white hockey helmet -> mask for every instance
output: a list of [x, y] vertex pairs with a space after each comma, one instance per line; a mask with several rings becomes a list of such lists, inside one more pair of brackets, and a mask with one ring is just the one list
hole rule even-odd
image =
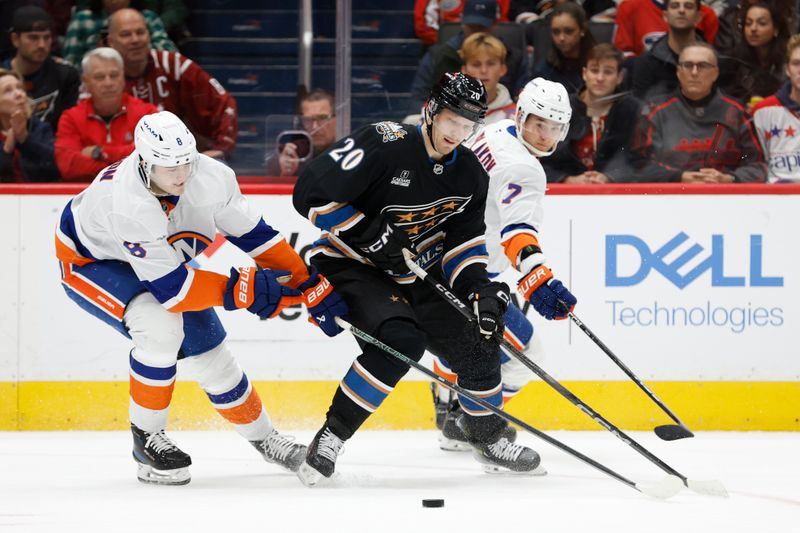
[[169, 168], [189, 164], [195, 164], [198, 157], [195, 138], [183, 122], [175, 115], [167, 110], [141, 117], [136, 126], [134, 136], [135, 151], [139, 158], [140, 175], [145, 184], [149, 188], [153, 165]]
[[[539, 77], [527, 83], [520, 94], [517, 102], [516, 117], [517, 138], [530, 152], [539, 157], [546, 157], [555, 151], [557, 144], [565, 139], [568, 132], [572, 111], [568, 93], [562, 84]], [[562, 125], [560, 136], [549, 151], [543, 151], [531, 145], [524, 139], [523, 130], [529, 115], [534, 115], [557, 123]]]

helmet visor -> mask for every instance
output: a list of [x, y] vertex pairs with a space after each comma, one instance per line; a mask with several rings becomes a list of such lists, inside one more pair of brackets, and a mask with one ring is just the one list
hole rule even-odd
[[569, 123], [562, 123], [534, 115], [529, 115], [523, 127], [526, 141], [535, 146], [541, 150], [549, 150], [554, 144], [562, 139], [569, 127]]

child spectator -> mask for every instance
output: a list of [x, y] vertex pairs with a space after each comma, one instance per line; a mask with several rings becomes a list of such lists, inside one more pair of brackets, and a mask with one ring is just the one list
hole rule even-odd
[[634, 129], [631, 125], [636, 123], [640, 112], [637, 101], [625, 93], [617, 93], [618, 89], [624, 78], [623, 66], [623, 54], [608, 43], [601, 43], [590, 50], [582, 75], [585, 85], [578, 95], [571, 95], [572, 116], [567, 139], [561, 143], [552, 155], [541, 159], [549, 182], [580, 183], [610, 183], [629, 172], [627, 155], [630, 148]]
[[487, 92], [488, 108], [484, 123], [489, 124], [507, 118], [514, 118], [516, 106], [507, 88], [498, 81], [507, 73], [506, 58], [507, 51], [504, 44], [497, 38], [486, 33], [480, 32], [471, 35], [465, 40], [459, 52], [463, 65], [460, 71], [482, 81]]
[[15, 72], [0, 68], [0, 141], [2, 145], [0, 152], [0, 182], [40, 182], [57, 181], [59, 176], [53, 156], [53, 133], [48, 123], [31, 118], [31, 109], [30, 102], [24, 90], [21, 76]]
[[787, 60], [785, 71], [788, 79], [776, 93], [762, 101], [755, 107], [754, 114], [755, 126], [763, 147], [765, 158], [768, 164], [768, 183], [800, 183], [800, 34], [790, 37], [787, 47]]

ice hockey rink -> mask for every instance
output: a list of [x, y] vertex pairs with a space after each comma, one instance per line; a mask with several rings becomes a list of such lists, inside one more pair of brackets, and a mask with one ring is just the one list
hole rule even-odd
[[[254, 450], [232, 431], [171, 432], [176, 442], [193, 457], [191, 484], [177, 488], [147, 485], [137, 482], [128, 432], [8, 432], [0, 434], [0, 532], [112, 531], [162, 532], [279, 531], [406, 531], [651, 532], [786, 533], [800, 529], [800, 433], [763, 433], [707, 432], [682, 441], [664, 442], [651, 433], [630, 433], [636, 440], [690, 480], [718, 479], [725, 484], [731, 496], [725, 499], [700, 495], [685, 489], [667, 501], [654, 500], [595, 470], [528, 434], [520, 435], [520, 441], [539, 449], [549, 474], [543, 477], [484, 474], [468, 453], [440, 452], [433, 431], [363, 431], [348, 442], [337, 464], [337, 474], [324, 486], [305, 488], [296, 477], [260, 460]], [[548, 433], [629, 479], [644, 484], [662, 479], [664, 472], [607, 432], [559, 432]], [[422, 499], [445, 499], [445, 508], [422, 508]], [[296, 438], [305, 443], [313, 436], [311, 432], [298, 432]]]

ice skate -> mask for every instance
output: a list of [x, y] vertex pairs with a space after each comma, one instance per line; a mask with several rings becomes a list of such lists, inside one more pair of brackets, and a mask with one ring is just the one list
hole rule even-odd
[[253, 446], [257, 449], [267, 462], [274, 463], [291, 472], [297, 472], [306, 455], [307, 449], [305, 445], [299, 444], [294, 442], [294, 437], [281, 435], [277, 430], [274, 429], [263, 441], [250, 441]]
[[191, 477], [188, 468], [192, 463], [189, 455], [180, 450], [174, 442], [166, 436], [164, 430], [153, 433], [149, 433], [131, 424], [134, 444], [133, 449], [133, 457], [138, 466], [137, 477], [141, 482], [146, 483], [165, 485], [184, 485], [190, 483]]
[[337, 456], [341, 453], [344, 441], [340, 439], [325, 425], [316, 435], [309, 446], [305, 460], [299, 468], [297, 474], [302, 483], [307, 486], [312, 487], [316, 485], [323, 477], [330, 478], [334, 473]]
[[498, 440], [492, 443], [474, 445], [473, 456], [482, 465], [485, 472], [490, 473], [509, 473], [535, 475], [537, 476], [546, 475], [546, 471], [540, 464], [540, 455], [532, 449], [512, 442], [502, 435]]
[[[454, 407], [446, 416], [438, 438], [440, 450], [449, 451], [471, 451], [473, 448], [468, 441], [467, 437], [457, 423], [458, 417], [462, 415], [463, 411], [456, 402]], [[509, 425], [503, 431], [500, 435], [506, 438], [512, 443], [516, 441], [517, 435], [516, 429]]]

